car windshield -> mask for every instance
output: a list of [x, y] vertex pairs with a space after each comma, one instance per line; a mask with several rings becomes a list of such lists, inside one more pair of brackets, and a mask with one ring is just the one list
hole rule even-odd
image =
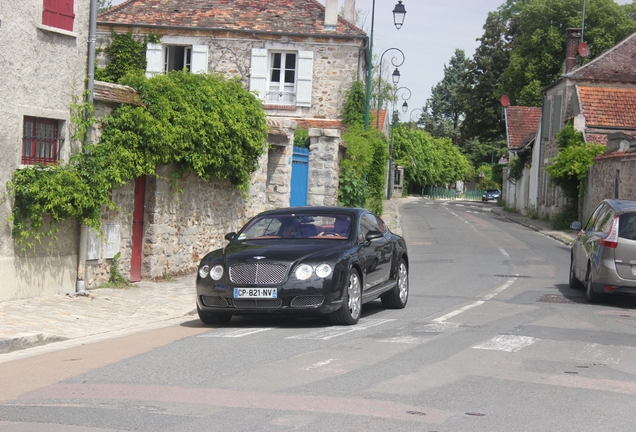
[[499, 193], [499, 190], [497, 189], [489, 189], [488, 188], [487, 193]]
[[351, 216], [339, 214], [296, 214], [290, 213], [286, 214], [265, 215], [254, 218], [239, 232], [238, 240], [281, 239], [314, 239], [343, 240], [349, 238], [351, 231]]

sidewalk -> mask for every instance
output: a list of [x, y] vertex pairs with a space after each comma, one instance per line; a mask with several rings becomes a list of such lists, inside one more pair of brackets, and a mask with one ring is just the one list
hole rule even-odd
[[[111, 338], [117, 335], [167, 326], [185, 321], [196, 320], [194, 274], [173, 280], [156, 282], [144, 281], [135, 284], [129, 288], [88, 290], [82, 295], [72, 293], [0, 302], [0, 363], [11, 360], [8, 353], [53, 343], [69, 344]], [[575, 236], [571, 233], [550, 230], [549, 222], [527, 218], [518, 214], [505, 212], [501, 207], [491, 206], [492, 212], [568, 244]], [[402, 204], [422, 199], [417, 196], [384, 201], [383, 219], [392, 231], [401, 235], [402, 231], [398, 210]]]
[[495, 205], [491, 207], [491, 212], [511, 221], [515, 222], [533, 230], [555, 239], [569, 246], [576, 237], [576, 232], [569, 230], [554, 230], [552, 227], [551, 222], [540, 219], [533, 219], [518, 213], [505, 211], [502, 207]]

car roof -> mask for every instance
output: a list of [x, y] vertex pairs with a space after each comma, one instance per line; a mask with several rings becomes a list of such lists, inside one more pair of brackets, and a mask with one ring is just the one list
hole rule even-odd
[[636, 211], [636, 201], [628, 200], [623, 200], [607, 199], [603, 201], [608, 203], [611, 207], [619, 213], [627, 212]]
[[314, 214], [318, 213], [323, 214], [334, 214], [355, 216], [365, 213], [370, 213], [369, 210], [360, 208], [339, 207], [331, 206], [298, 206], [294, 207], [289, 207], [266, 211], [259, 214], [256, 216], [269, 215], [273, 215], [294, 213], [299, 214]]

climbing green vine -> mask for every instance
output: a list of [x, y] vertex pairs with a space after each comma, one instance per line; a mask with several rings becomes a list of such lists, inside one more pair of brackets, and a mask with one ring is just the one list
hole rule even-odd
[[[99, 143], [87, 145], [66, 164], [42, 166], [38, 165], [15, 171], [6, 189], [13, 200], [12, 217], [12, 232], [17, 241], [32, 244], [55, 232], [56, 222], [72, 217], [81, 223], [99, 229], [101, 225], [101, 209], [105, 206], [114, 208], [110, 191], [142, 175], [154, 175], [158, 165], [175, 165], [178, 176], [191, 172], [205, 180], [214, 179], [227, 180], [241, 190], [246, 191], [259, 160], [266, 147], [267, 128], [264, 111], [259, 100], [244, 88], [239, 80], [179, 71], [149, 79], [141, 74], [128, 74], [119, 81], [137, 89], [143, 106], [122, 105], [102, 121], [102, 134]], [[86, 125], [79, 120], [77, 137]], [[74, 117], [78, 119], [85, 118], [85, 112], [78, 112]]]

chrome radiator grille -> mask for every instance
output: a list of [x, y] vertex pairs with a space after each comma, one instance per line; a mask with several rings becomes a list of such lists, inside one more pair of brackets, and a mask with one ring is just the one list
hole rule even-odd
[[234, 299], [233, 303], [236, 308], [253, 309], [265, 309], [280, 308], [282, 305], [282, 299]]
[[243, 263], [231, 265], [229, 268], [229, 276], [232, 283], [237, 284], [277, 284], [282, 282], [287, 272], [287, 266], [282, 264], [268, 263]]

